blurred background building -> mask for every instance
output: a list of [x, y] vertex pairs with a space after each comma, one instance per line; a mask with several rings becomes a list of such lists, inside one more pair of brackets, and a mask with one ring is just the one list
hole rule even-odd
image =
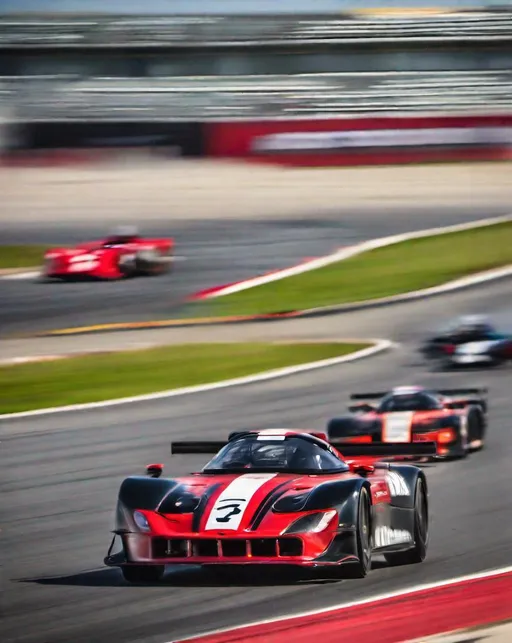
[[327, 0], [155, 0], [145, 3], [127, 0], [0, 0], [0, 73], [1, 121], [11, 125], [2, 138], [4, 147], [46, 147], [120, 145], [178, 145], [187, 155], [201, 154], [201, 144], [193, 122], [231, 119], [319, 118], [353, 114], [468, 113], [503, 114], [512, 108], [512, 1], [456, 0], [415, 1]]

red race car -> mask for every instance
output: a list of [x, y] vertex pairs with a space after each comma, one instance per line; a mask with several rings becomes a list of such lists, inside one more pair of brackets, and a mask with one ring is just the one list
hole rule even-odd
[[[398, 455], [419, 456], [435, 454], [435, 443], [344, 445], [343, 456], [336, 448], [336, 441], [328, 442], [326, 434], [284, 429], [235, 432], [222, 442], [176, 442], [171, 445], [173, 454], [216, 454], [201, 471], [182, 478], [162, 478], [163, 465], [148, 465], [146, 476], [133, 476], [125, 479], [118, 492], [114, 536], [104, 562], [108, 566], [119, 567], [128, 582], [155, 582], [162, 578], [166, 566], [179, 564], [209, 566], [285, 565], [306, 568], [328, 568], [340, 577], [364, 578], [371, 568], [372, 554], [384, 554], [390, 565], [421, 563], [426, 556], [429, 534], [429, 512], [427, 482], [424, 472], [417, 466], [382, 461]], [[120, 551], [113, 553], [118, 537], [121, 542]]]
[[350, 399], [357, 402], [348, 408], [352, 414], [331, 419], [327, 426], [328, 439], [335, 439], [343, 443], [370, 443], [374, 441], [387, 443], [433, 441], [437, 443], [437, 457], [448, 458], [461, 458], [473, 451], [481, 449], [484, 445], [488, 419], [487, 389], [469, 388], [431, 390], [418, 386], [401, 386], [386, 392], [350, 394]]
[[173, 239], [166, 238], [158, 239], [145, 239], [138, 235], [137, 229], [129, 228], [121, 228], [105, 239], [81, 244], [71, 248], [54, 248], [47, 251], [44, 256], [44, 264], [41, 277], [45, 279], [72, 279], [87, 278], [112, 280], [138, 276], [158, 275], [168, 271], [172, 263]]

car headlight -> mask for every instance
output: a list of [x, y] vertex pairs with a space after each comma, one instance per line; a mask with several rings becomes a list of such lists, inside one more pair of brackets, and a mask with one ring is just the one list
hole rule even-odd
[[150, 531], [150, 526], [148, 521], [146, 517], [142, 512], [138, 511], [134, 511], [133, 515], [134, 521], [139, 528], [143, 531]]
[[286, 534], [295, 533], [318, 533], [326, 529], [337, 513], [336, 509], [323, 512], [318, 512], [304, 516], [295, 521], [285, 532]]

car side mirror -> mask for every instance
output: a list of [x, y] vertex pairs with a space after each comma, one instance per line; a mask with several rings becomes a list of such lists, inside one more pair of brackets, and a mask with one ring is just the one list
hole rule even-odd
[[146, 472], [148, 476], [154, 478], [158, 478], [162, 475], [164, 467], [164, 465], [162, 464], [150, 464], [146, 466]]

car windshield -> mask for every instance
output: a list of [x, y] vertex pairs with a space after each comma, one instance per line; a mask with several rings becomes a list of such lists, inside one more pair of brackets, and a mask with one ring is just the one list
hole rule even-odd
[[230, 442], [204, 467], [203, 472], [228, 473], [247, 469], [266, 472], [312, 473], [316, 474], [324, 472], [347, 471], [349, 466], [335, 455], [307, 438], [288, 436], [265, 436], [254, 434]]
[[425, 392], [416, 392], [407, 394], [390, 394], [384, 397], [379, 407], [379, 412], [427, 411], [442, 408], [440, 401], [432, 394]]
[[470, 333], [491, 334], [496, 331], [493, 326], [485, 317], [475, 316], [467, 316], [465, 317], [461, 317], [451, 321], [451, 322], [438, 330], [442, 334]]

